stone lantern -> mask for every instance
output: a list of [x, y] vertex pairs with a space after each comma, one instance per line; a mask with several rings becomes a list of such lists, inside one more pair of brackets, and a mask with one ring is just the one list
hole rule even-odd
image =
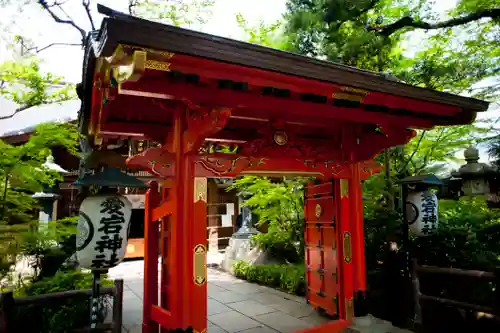
[[[31, 196], [36, 199], [40, 202], [39, 222], [43, 223], [47, 223], [52, 221], [53, 217], [54, 203], [61, 197], [58, 193], [58, 187], [57, 185], [50, 188], [44, 188], [42, 192], [38, 192]], [[53, 156], [49, 155], [46, 159], [46, 161], [42, 164], [42, 168], [61, 174], [67, 174], [68, 172], [59, 165], [55, 163]]]
[[243, 192], [239, 194], [239, 199], [241, 210], [240, 217], [241, 215], [241, 225], [239, 229], [232, 235], [232, 238], [239, 239], [250, 239], [251, 236], [257, 234], [258, 232], [253, 226], [253, 222], [254, 216], [251, 209], [247, 206], [243, 204], [244, 200], [248, 199], [251, 194]]
[[462, 179], [462, 190], [466, 196], [476, 196], [485, 195], [490, 192], [489, 180], [495, 175], [495, 169], [484, 163], [479, 163], [479, 152], [477, 148], [471, 146], [465, 150], [464, 155], [466, 162], [466, 164], [460, 167], [459, 170], [451, 173], [453, 177]]
[[238, 260], [246, 260], [252, 248], [251, 243], [251, 236], [257, 234], [258, 232], [253, 226], [253, 215], [251, 209], [247, 206], [241, 204], [252, 194], [244, 192], [238, 194], [241, 210], [240, 216], [241, 220], [241, 226], [232, 236], [229, 241], [229, 245], [226, 249], [222, 263], [222, 268], [227, 271], [231, 271], [233, 263]]

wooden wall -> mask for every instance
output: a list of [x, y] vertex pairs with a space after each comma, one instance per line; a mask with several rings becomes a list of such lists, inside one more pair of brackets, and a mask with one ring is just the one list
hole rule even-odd
[[236, 230], [236, 220], [238, 213], [238, 199], [234, 191], [228, 192], [225, 187], [219, 186], [213, 179], [209, 179], [208, 184], [208, 193], [207, 197], [208, 202], [207, 221], [207, 238], [209, 251], [217, 251], [223, 249], [229, 245], [229, 239]]

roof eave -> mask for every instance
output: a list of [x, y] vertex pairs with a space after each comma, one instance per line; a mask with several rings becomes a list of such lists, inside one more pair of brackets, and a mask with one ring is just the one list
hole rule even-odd
[[[346, 85], [358, 88], [407, 97], [437, 103], [457, 106], [467, 113], [473, 113], [487, 111], [489, 102], [476, 99], [414, 86], [388, 79], [379, 74], [329, 62], [290, 53], [234, 40], [144, 20], [135, 20], [132, 16], [130, 21], [116, 18], [105, 18], [102, 23], [98, 42], [93, 44], [96, 56], [111, 56], [119, 43], [128, 44], [186, 54], [235, 64], [304, 77], [311, 79]], [[123, 36], [123, 31], [129, 32]]]

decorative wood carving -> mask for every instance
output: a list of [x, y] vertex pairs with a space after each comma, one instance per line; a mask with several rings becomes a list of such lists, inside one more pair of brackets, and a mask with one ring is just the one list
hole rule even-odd
[[205, 138], [209, 137], [223, 129], [227, 122], [231, 114], [231, 110], [228, 108], [215, 108], [209, 111], [190, 105], [186, 115], [186, 120], [187, 128], [184, 134], [184, 153], [197, 151], [203, 142]]
[[382, 171], [382, 165], [379, 163], [373, 160], [370, 160], [366, 161], [360, 162], [360, 178], [362, 179], [366, 179], [373, 175], [378, 173]]
[[218, 156], [201, 156], [196, 159], [196, 163], [203, 167], [205, 169], [210, 172], [215, 176], [224, 177], [232, 177], [251, 167], [265, 164], [267, 160], [263, 159], [253, 158], [244, 156], [230, 155], [220, 155]]
[[298, 136], [294, 131], [289, 128], [281, 121], [274, 121], [268, 126], [263, 128], [260, 132], [261, 138], [243, 143], [240, 147], [239, 154], [246, 156], [261, 157], [278, 157], [304, 159], [329, 160], [340, 160], [341, 156], [339, 153], [340, 143], [334, 140], [309, 139]]
[[224, 154], [213, 154], [211, 155], [194, 156], [195, 163], [201, 168], [197, 169], [197, 176], [214, 177], [235, 177], [242, 174], [257, 175], [301, 175], [305, 176], [309, 175], [324, 178], [350, 178], [351, 172], [347, 164], [342, 165], [338, 163], [328, 162], [317, 162], [292, 158], [260, 158], [236, 155]]
[[129, 157], [126, 161], [127, 166], [131, 168], [139, 168], [151, 172], [153, 175], [161, 177], [168, 177], [172, 176], [173, 172], [175, 157], [172, 153], [168, 152], [165, 148], [158, 147], [147, 149], [141, 153], [133, 156]]
[[[280, 158], [276, 159], [258, 158], [245, 156], [226, 154], [209, 154], [205, 155], [192, 156], [192, 161], [197, 165], [196, 172], [196, 177], [235, 177], [242, 174], [269, 175], [307, 175], [329, 179], [330, 178], [351, 178], [351, 172], [348, 164], [326, 161], [317, 161], [309, 160]], [[174, 155], [163, 148], [150, 148], [141, 153], [127, 159], [127, 166], [131, 168], [138, 168], [149, 171], [154, 175], [163, 178], [171, 177], [175, 175]], [[380, 172], [382, 168], [380, 164], [372, 160], [373, 161], [365, 161], [360, 163], [360, 178], [365, 179], [374, 174]]]
[[333, 176], [340, 176], [341, 174], [346, 172], [348, 164], [344, 163], [334, 162], [336, 161], [322, 160], [302, 160], [303, 163], [306, 169], [315, 169], [322, 170], [322, 174], [323, 173], [329, 174]]

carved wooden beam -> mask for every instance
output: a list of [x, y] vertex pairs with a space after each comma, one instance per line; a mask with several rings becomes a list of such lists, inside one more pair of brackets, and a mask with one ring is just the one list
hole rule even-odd
[[225, 126], [231, 114], [231, 109], [227, 108], [215, 108], [209, 111], [206, 111], [199, 108], [193, 108], [191, 106], [186, 114], [186, 120], [187, 128], [184, 133], [184, 152], [196, 152], [200, 147], [206, 138], [211, 136], [222, 130]]
[[141, 153], [130, 157], [126, 161], [126, 163], [129, 168], [137, 168], [142, 169], [148, 171], [154, 175], [162, 178], [169, 177], [173, 176], [175, 171], [174, 168], [175, 155], [168, 151], [164, 148], [160, 147], [156, 147], [147, 149]]

